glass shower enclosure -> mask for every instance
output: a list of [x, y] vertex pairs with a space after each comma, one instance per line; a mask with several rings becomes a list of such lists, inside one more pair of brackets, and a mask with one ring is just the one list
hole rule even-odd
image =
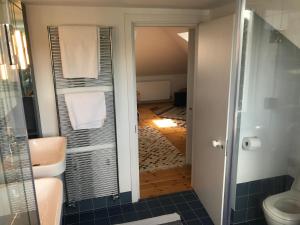
[[18, 68], [20, 67], [20, 57], [19, 53], [24, 50], [19, 48], [18, 42], [22, 41], [18, 31], [12, 24], [11, 11], [11, 6], [10, 2], [1, 0], [0, 3], [0, 225], [39, 225], [39, 219], [35, 194], [27, 136], [26, 124], [25, 122], [22, 98], [22, 92], [20, 84]]
[[242, 4], [240, 31], [239, 38], [241, 42], [240, 46], [238, 82], [236, 105], [235, 144], [234, 148], [235, 164], [233, 172], [235, 178], [232, 187], [231, 205], [232, 211], [231, 224], [266, 224], [265, 218], [262, 207], [263, 201], [269, 196], [290, 190], [292, 182], [300, 175], [300, 25], [300, 0], [244, 0]]

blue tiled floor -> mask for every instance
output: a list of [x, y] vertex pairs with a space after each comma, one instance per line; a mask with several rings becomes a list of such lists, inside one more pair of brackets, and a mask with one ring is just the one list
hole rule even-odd
[[64, 225], [110, 225], [125, 222], [133, 221], [177, 212], [181, 217], [184, 225], [214, 225], [197, 196], [193, 191], [187, 191], [163, 196], [155, 198], [151, 198], [139, 201], [138, 203], [121, 205], [117, 205], [112, 207], [92, 210], [77, 213], [77, 211], [68, 209], [68, 214], [64, 216]]

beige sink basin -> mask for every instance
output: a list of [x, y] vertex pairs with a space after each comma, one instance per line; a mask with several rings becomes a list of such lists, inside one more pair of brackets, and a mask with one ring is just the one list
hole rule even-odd
[[35, 186], [37, 202], [40, 220], [40, 224], [43, 225], [59, 225], [61, 220], [62, 207], [63, 201], [63, 185], [61, 180], [57, 178], [43, 178], [39, 179], [35, 179]]
[[49, 137], [45, 138], [29, 139], [29, 145], [33, 170], [34, 178], [51, 177], [59, 176], [65, 171], [66, 145], [67, 142], [65, 137]]

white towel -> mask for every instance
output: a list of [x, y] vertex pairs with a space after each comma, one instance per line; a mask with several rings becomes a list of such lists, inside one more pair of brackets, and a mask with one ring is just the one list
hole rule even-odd
[[59, 40], [61, 53], [61, 57], [63, 73], [64, 78], [98, 78], [98, 73], [97, 40], [97, 28], [92, 26], [58, 26]]
[[65, 94], [65, 100], [67, 107], [72, 127], [74, 130], [99, 128], [102, 127], [106, 118], [106, 109], [105, 96], [103, 92], [86, 92], [84, 93], [77, 93]]

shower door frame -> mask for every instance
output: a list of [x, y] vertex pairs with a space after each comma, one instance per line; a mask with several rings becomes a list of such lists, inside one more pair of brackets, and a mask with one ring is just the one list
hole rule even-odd
[[236, 0], [236, 6], [235, 25], [233, 37], [232, 63], [231, 68], [231, 76], [230, 89], [228, 118], [227, 129], [227, 145], [228, 151], [226, 152], [228, 159], [229, 164], [226, 168], [225, 174], [226, 174], [225, 180], [224, 203], [223, 220], [223, 224], [226, 225], [231, 223], [231, 210], [235, 200], [236, 187], [237, 167], [238, 160], [239, 140], [239, 127], [238, 108], [238, 104], [240, 92], [240, 83], [241, 69], [242, 57], [243, 45], [244, 27], [244, 23], [246, 4], [246, 0]]

